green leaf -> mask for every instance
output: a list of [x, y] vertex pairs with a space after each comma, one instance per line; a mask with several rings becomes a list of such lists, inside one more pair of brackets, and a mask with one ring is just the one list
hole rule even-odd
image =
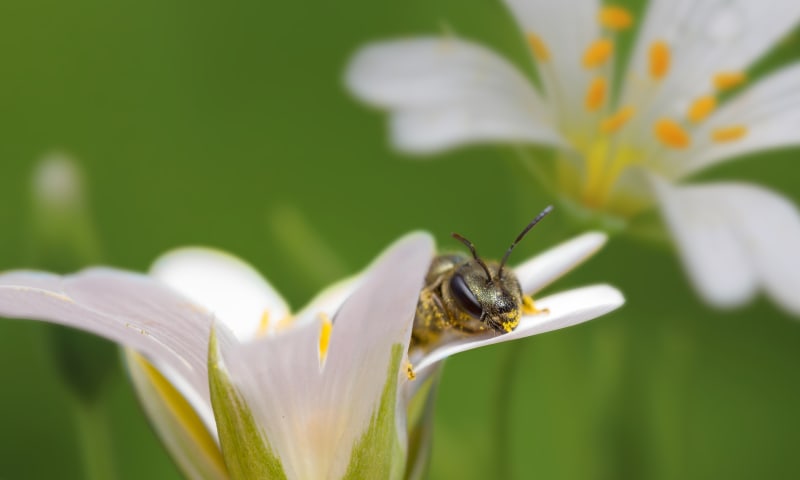
[[210, 393], [223, 455], [231, 477], [239, 479], [285, 480], [286, 476], [283, 467], [254, 418], [252, 413], [240, 394], [231, 383], [227, 373], [220, 365], [215, 329], [212, 329], [209, 345], [208, 365]]
[[391, 358], [387, 373], [387, 379], [377, 409], [373, 414], [368, 427], [354, 447], [347, 472], [343, 478], [347, 480], [367, 480], [383, 478], [402, 478], [405, 467], [405, 448], [400, 442], [397, 430], [396, 414], [398, 379], [399, 366], [403, 355], [403, 346], [396, 343], [392, 348]]

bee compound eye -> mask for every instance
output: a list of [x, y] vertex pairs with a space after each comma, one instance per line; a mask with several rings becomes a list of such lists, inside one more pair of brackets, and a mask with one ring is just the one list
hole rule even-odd
[[469, 314], [476, 319], [481, 319], [483, 312], [483, 310], [477, 299], [466, 283], [463, 277], [459, 273], [452, 276], [450, 283], [450, 290], [457, 303]]

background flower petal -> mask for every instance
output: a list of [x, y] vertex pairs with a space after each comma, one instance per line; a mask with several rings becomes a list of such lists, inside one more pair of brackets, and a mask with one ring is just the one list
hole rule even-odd
[[[690, 151], [677, 155], [672, 155], [674, 163], [680, 167], [679, 176], [685, 176], [721, 162], [732, 159], [751, 152], [781, 147], [796, 146], [800, 144], [800, 64], [794, 64], [769, 75], [727, 102], [698, 129], [696, 146]], [[744, 137], [734, 141], [720, 143], [712, 141], [711, 136], [715, 129], [740, 125], [747, 130]]]
[[[681, 108], [700, 95], [711, 92], [713, 88], [712, 80], [715, 74], [725, 72], [744, 72], [751, 64], [779, 41], [800, 20], [800, 2], [781, 0], [768, 0], [756, 2], [745, 0], [654, 0], [649, 3], [646, 17], [635, 46], [630, 69], [633, 76], [627, 84], [621, 104], [640, 104], [636, 92], [647, 91], [649, 96], [656, 95], [650, 104], [654, 113], [662, 115], [671, 115], [670, 104], [674, 108]], [[665, 42], [669, 47], [671, 60], [668, 75], [659, 83], [657, 91], [647, 80], [650, 46], [657, 41]]]
[[691, 280], [704, 298], [712, 304], [723, 307], [738, 306], [750, 300], [760, 285], [782, 307], [795, 314], [800, 313], [800, 297], [797, 293], [800, 285], [800, 256], [797, 251], [800, 240], [800, 213], [789, 200], [766, 188], [744, 183], [719, 183], [685, 186], [673, 186], [659, 180], [654, 181], [664, 217], [679, 247], [682, 260]]
[[[150, 272], [153, 276], [204, 307], [229, 328], [241, 340], [252, 339], [260, 330], [266, 334], [282, 319], [289, 315], [289, 308], [279, 294], [255, 269], [239, 258], [221, 251], [205, 248], [190, 247], [173, 250], [158, 258], [152, 266]], [[265, 312], [267, 316], [265, 320], [266, 330], [261, 323]]]
[[393, 116], [391, 123], [392, 139], [398, 148], [412, 152], [432, 152], [464, 144], [488, 141], [526, 141], [561, 145], [562, 141], [553, 126], [550, 112], [528, 79], [502, 57], [477, 44], [456, 38], [444, 37], [425, 37], [374, 44], [360, 50], [349, 65], [346, 77], [347, 87], [360, 99], [376, 107], [388, 109]]
[[522, 33], [527, 39], [532, 33], [542, 42], [549, 53], [549, 59], [545, 61], [539, 60], [537, 66], [547, 94], [547, 101], [553, 110], [560, 125], [569, 125], [574, 128], [589, 128], [584, 96], [593, 77], [582, 65], [582, 59], [585, 51], [592, 43], [600, 38], [601, 29], [598, 20], [600, 2], [596, 0], [572, 0], [550, 1], [505, 0], [520, 27]]

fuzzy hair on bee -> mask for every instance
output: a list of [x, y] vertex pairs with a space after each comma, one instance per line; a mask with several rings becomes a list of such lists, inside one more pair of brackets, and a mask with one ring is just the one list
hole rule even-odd
[[531, 229], [552, 211], [552, 206], [548, 206], [528, 224], [512, 243], [500, 262], [491, 261], [487, 262], [480, 258], [472, 242], [457, 233], [452, 233], [453, 237], [468, 247], [471, 257], [461, 253], [442, 254], [434, 258], [424, 280], [416, 310], [411, 339], [411, 349], [419, 348], [424, 349], [432, 347], [447, 335], [472, 335], [486, 333], [504, 334], [512, 331], [518, 326], [523, 313], [537, 313], [531, 298], [522, 294], [519, 281], [513, 271], [504, 269], [507, 260], [513, 249]]

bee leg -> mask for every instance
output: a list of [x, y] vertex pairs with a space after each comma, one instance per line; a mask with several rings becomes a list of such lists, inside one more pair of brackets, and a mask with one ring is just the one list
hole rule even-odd
[[542, 313], [549, 313], [549, 309], [546, 308], [541, 310], [535, 307], [534, 301], [532, 297], [528, 295], [523, 295], [522, 300], [522, 313], [528, 315], [532, 315]]

